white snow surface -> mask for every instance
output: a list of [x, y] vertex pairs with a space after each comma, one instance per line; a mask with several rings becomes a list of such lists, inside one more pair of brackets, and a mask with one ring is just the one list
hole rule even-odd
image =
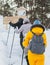
[[[12, 42], [14, 31], [14, 30], [11, 26], [10, 31], [8, 41], [7, 46], [5, 45], [7, 40], [8, 32], [10, 30], [7, 30], [3, 28], [0, 29], [0, 65], [21, 65], [22, 54], [22, 50], [20, 45], [20, 41], [19, 34], [15, 34], [13, 46], [12, 51], [11, 58], [9, 58], [10, 54], [10, 53]], [[50, 63], [50, 29], [46, 30], [45, 32], [47, 36], [47, 45], [45, 55], [45, 65], [49, 65]], [[23, 65], [27, 65], [25, 58], [24, 57], [23, 64]]]

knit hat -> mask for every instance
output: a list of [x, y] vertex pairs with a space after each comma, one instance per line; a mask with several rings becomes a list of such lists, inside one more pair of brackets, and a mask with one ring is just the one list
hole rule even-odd
[[35, 20], [31, 28], [32, 29], [34, 27], [40, 27], [44, 30], [42, 31], [45, 31], [45, 29], [44, 25], [41, 24], [41, 21], [37, 20]]
[[35, 20], [33, 24], [34, 25], [38, 25], [42, 23], [38, 20]]
[[23, 21], [23, 23], [29, 22], [28, 23], [31, 21], [27, 18], [26, 17]]

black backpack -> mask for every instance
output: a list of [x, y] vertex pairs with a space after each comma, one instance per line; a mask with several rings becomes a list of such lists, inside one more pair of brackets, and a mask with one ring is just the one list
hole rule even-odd
[[33, 36], [31, 40], [29, 45], [29, 49], [30, 49], [32, 53], [41, 54], [43, 54], [45, 51], [45, 47], [44, 42], [42, 37], [43, 33], [39, 35], [37, 35], [31, 31], [34, 35]]

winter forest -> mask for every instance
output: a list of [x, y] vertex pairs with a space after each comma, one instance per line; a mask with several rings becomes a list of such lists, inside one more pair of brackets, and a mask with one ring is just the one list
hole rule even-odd
[[[24, 20], [25, 17], [29, 18], [31, 24], [33, 24], [33, 23], [36, 18], [40, 20], [41, 22], [45, 27], [45, 31], [47, 39], [47, 45], [46, 50], [44, 54], [45, 54], [45, 61], [44, 65], [49, 65], [50, 63], [49, 59], [50, 61], [50, 0], [0, 0], [0, 65], [27, 65], [26, 59], [24, 55], [23, 54], [23, 51], [20, 45], [20, 33], [14, 33], [15, 29], [15, 28], [9, 25], [10, 20], [13, 24], [14, 23], [18, 22], [19, 18], [23, 18]], [[22, 54], [23, 56], [22, 58]]]
[[48, 25], [50, 19], [48, 15], [50, 14], [50, 0], [0, 0], [0, 14], [4, 16], [16, 16], [17, 14], [17, 8], [18, 8], [22, 6], [24, 6], [26, 9], [26, 14], [29, 18], [31, 21], [31, 23], [34, 19], [34, 18], [38, 17], [46, 27], [50, 27], [50, 25]]

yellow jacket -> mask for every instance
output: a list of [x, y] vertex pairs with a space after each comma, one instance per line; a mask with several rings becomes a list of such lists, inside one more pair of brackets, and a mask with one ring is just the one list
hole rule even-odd
[[[31, 32], [31, 31], [28, 32], [22, 44], [23, 44], [24, 47], [27, 47], [29, 44], [29, 42], [33, 36], [33, 34], [32, 33], [33, 32], [37, 34], [38, 35], [42, 33], [43, 33], [43, 29], [39, 27], [36, 27], [31, 30], [33, 31]], [[45, 47], [47, 44], [45, 43], [47, 43], [46, 39], [46, 35], [45, 32], [42, 36], [44, 41]]]

